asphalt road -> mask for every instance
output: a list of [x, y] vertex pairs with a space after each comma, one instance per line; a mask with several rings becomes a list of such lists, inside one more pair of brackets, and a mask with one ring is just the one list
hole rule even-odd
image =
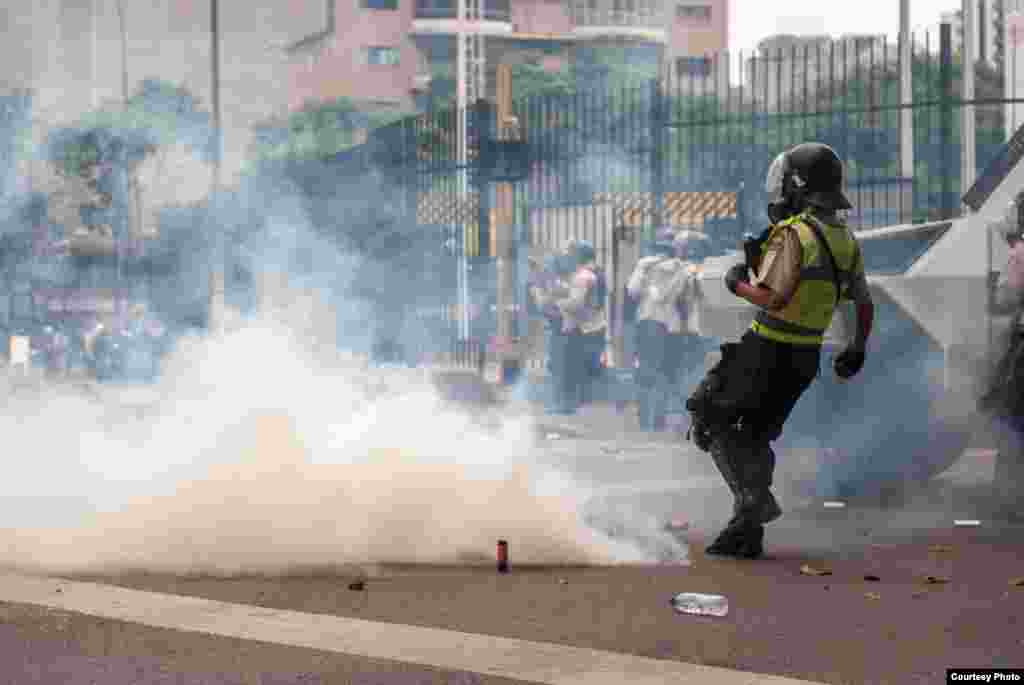
[[[607, 412], [589, 421], [547, 422], [538, 431], [537, 461], [570, 472], [592, 492], [583, 512], [609, 534], [646, 543], [666, 520], [678, 519], [687, 526], [673, 535], [690, 546], [688, 562], [612, 568], [516, 567], [513, 542], [513, 573], [501, 577], [489, 568], [375, 567], [361, 592], [347, 590], [352, 577], [334, 574], [279, 578], [239, 577], [226, 579], [135, 574], [86, 578], [116, 585], [284, 609], [322, 613], [586, 647], [833, 683], [934, 683], [952, 666], [1024, 666], [1024, 588], [1011, 582], [1024, 576], [1024, 526], [995, 519], [986, 508], [992, 472], [991, 455], [971, 453], [940, 479], [886, 501], [851, 502], [835, 510], [801, 492], [800, 484], [813, 474], [813, 460], [796, 453], [780, 454], [777, 485], [786, 516], [769, 527], [766, 558], [752, 563], [705, 558], [700, 549], [728, 515], [729, 497], [705, 455], [674, 437], [636, 434], [625, 419]], [[73, 669], [114, 668], [112, 659], [142, 657], [156, 661], [117, 665], [147, 674], [131, 682], [156, 682], [166, 664], [200, 679], [173, 682], [279, 682], [426, 683], [507, 683], [511, 681], [390, 664], [360, 664], [349, 660], [306, 671], [297, 665], [314, 658], [307, 650], [289, 660], [270, 647], [218, 642], [208, 637], [120, 625], [121, 648], [112, 639], [98, 646], [96, 635], [111, 635], [111, 621], [68, 617], [6, 604], [2, 627], [21, 626], [18, 635], [0, 634], [0, 649], [30, 655], [7, 679], [26, 683], [25, 675], [59, 673], [45, 664], [61, 662], [47, 638], [56, 625], [78, 622], [83, 628], [64, 646], [107, 662], [74, 662]], [[724, 618], [682, 616], [670, 610], [669, 598], [682, 591], [714, 592], [727, 596], [731, 612]], [[979, 527], [957, 528], [953, 521], [980, 518]], [[242, 674], [242, 680], [215, 680], [217, 671]], [[821, 577], [800, 572], [803, 566], [831, 572]], [[100, 681], [120, 682], [111, 674]]]

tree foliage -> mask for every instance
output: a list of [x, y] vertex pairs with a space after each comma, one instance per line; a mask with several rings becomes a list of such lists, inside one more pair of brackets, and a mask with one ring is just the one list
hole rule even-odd
[[201, 103], [186, 88], [155, 79], [146, 79], [126, 102], [107, 106], [87, 113], [72, 125], [52, 130], [47, 138], [46, 151], [49, 161], [65, 175], [82, 175], [93, 165], [104, 162], [136, 164], [161, 146], [176, 143], [184, 143], [203, 159], [210, 160], [213, 154], [213, 128], [210, 114], [201, 109]]
[[325, 158], [359, 144], [358, 132], [372, 130], [398, 119], [402, 115], [391, 112], [363, 112], [351, 98], [340, 97], [326, 102], [310, 101], [300, 109], [291, 113], [285, 117], [265, 122], [255, 127], [253, 144], [249, 154], [252, 161], [312, 159]]

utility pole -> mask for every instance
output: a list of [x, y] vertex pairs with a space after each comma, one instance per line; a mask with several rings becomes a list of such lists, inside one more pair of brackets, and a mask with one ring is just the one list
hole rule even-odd
[[911, 213], [913, 207], [912, 186], [911, 180], [914, 174], [914, 150], [913, 115], [912, 104], [913, 100], [912, 81], [912, 41], [910, 31], [910, 0], [900, 0], [900, 23], [898, 40], [900, 79], [899, 150], [900, 158], [899, 169], [904, 189], [901, 193], [900, 211], [900, 222], [906, 221], [907, 217], [902, 215]]
[[[119, 203], [124, 216], [117, 216], [118, 229], [113, 237], [115, 254], [117, 290], [115, 308], [118, 315], [122, 315], [126, 299], [122, 280], [123, 270], [122, 256], [124, 239], [130, 239], [134, 227], [132, 219], [136, 214], [137, 199], [132, 171], [130, 167], [126, 147], [122, 151], [123, 159], [119, 161], [123, 166], [124, 182], [125, 198]], [[115, 4], [118, 15], [120, 35], [122, 108], [126, 111], [129, 94], [127, 32], [123, 0], [116, 0]]]
[[[456, 114], [458, 118], [457, 161], [460, 170], [457, 207], [464, 202], [468, 203], [469, 192], [468, 171], [466, 167], [468, 162], [467, 75], [467, 38], [466, 34], [467, 0], [457, 0], [456, 91]], [[469, 334], [468, 259], [466, 244], [467, 235], [464, 212], [457, 212], [452, 221], [457, 229], [461, 226], [463, 231], [463, 248], [459, 257], [458, 272], [458, 281], [460, 297], [459, 318], [459, 340], [468, 342]]]
[[222, 149], [222, 132], [220, 90], [220, 55], [219, 4], [218, 0], [211, 0], [211, 82], [214, 137], [213, 166], [208, 204], [209, 212], [208, 217], [213, 247], [211, 258], [209, 280], [208, 325], [209, 333], [222, 333], [225, 283], [224, 267], [225, 259], [224, 232], [220, 226], [215, 211], [215, 203], [219, 201]]
[[[493, 238], [492, 250], [496, 261], [497, 351], [496, 357], [499, 365], [502, 383], [514, 382], [521, 370], [521, 362], [515, 332], [516, 311], [517, 221], [515, 202], [515, 185], [506, 181], [494, 183], [495, 201], [490, 220]], [[495, 149], [499, 149], [503, 142], [517, 139], [519, 134], [517, 123], [513, 119], [511, 65], [501, 63], [497, 68], [497, 143]]]
[[953, 131], [953, 114], [954, 98], [952, 64], [953, 60], [952, 39], [952, 25], [947, 21], [940, 23], [940, 54], [939, 77], [941, 93], [940, 98], [939, 126], [940, 166], [948, 172], [941, 176], [941, 219], [952, 219], [956, 208], [954, 200], [955, 193], [952, 174], [947, 171], [952, 169], [952, 155], [954, 142]]
[[116, 9], [118, 14], [120, 31], [121, 62], [122, 90], [122, 102], [127, 102], [129, 88], [127, 46], [127, 36], [123, 0], [116, 0]]
[[976, 156], [975, 137], [976, 123], [974, 106], [966, 103], [973, 102], [975, 92], [974, 83], [976, 56], [975, 21], [975, 0], [962, 0], [962, 15], [963, 35], [961, 60], [962, 66], [962, 99], [964, 103], [961, 107], [961, 195], [969, 191], [975, 180], [976, 172]]

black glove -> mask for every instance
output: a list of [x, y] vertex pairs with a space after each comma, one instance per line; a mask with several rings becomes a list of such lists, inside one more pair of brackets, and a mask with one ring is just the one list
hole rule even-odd
[[736, 264], [727, 271], [725, 275], [725, 283], [727, 288], [732, 294], [736, 295], [739, 282], [749, 282], [749, 278], [748, 269], [746, 264]]
[[847, 348], [834, 359], [833, 365], [836, 375], [843, 379], [849, 379], [858, 373], [864, 365], [865, 359], [865, 349], [852, 346]]
[[687, 440], [692, 441], [702, 452], [708, 452], [710, 448], [712, 440], [712, 435], [706, 424], [695, 417], [691, 418], [691, 425], [686, 435]]

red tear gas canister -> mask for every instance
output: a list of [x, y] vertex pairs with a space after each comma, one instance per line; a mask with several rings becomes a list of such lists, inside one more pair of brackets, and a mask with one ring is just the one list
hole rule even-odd
[[508, 564], [508, 543], [504, 540], [499, 540], [497, 543], [497, 571], [500, 573], [507, 573], [509, 569]]

